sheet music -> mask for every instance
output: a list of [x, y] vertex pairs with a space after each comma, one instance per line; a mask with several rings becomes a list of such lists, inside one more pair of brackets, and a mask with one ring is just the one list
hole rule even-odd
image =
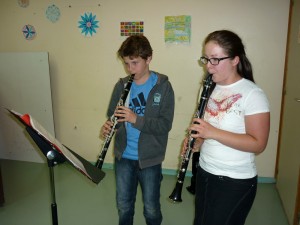
[[77, 168], [81, 170], [91, 179], [92, 179], [87, 172], [85, 168], [81, 162], [62, 144], [55, 138], [40, 124], [33, 117], [28, 114], [23, 115], [13, 110], [7, 110], [17, 116], [25, 123], [29, 126], [31, 126], [34, 130], [38, 132], [38, 134], [44, 137], [55, 149], [61, 153]]

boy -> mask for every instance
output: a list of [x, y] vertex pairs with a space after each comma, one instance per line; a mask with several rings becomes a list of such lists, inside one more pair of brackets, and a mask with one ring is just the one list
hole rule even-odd
[[[138, 183], [141, 185], [142, 195], [144, 206], [144, 214], [147, 225], [160, 225], [162, 221], [162, 216], [160, 204], [160, 188], [162, 177], [162, 161], [164, 161], [168, 137], [168, 134], [171, 129], [174, 115], [174, 92], [167, 76], [149, 70], [149, 65], [152, 59], [152, 48], [148, 40], [145, 36], [134, 35], [127, 38], [122, 44], [118, 51], [118, 55], [123, 61], [127, 72], [131, 74], [135, 74], [131, 89], [124, 106], [116, 108], [118, 102], [121, 94], [129, 78], [129, 76], [119, 80], [115, 86], [109, 106], [107, 116], [110, 117], [113, 113], [118, 119], [118, 126], [115, 137], [115, 147], [114, 145], [117, 204], [119, 219], [119, 225], [133, 225], [134, 209]], [[111, 121], [108, 120], [102, 127], [101, 134], [104, 137], [108, 135], [112, 125]]]

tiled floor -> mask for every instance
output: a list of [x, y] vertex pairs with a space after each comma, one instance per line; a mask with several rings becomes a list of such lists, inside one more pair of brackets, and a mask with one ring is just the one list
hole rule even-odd
[[[97, 185], [93, 183], [67, 163], [54, 167], [55, 181], [55, 188], [58, 217], [58, 224], [63, 225], [113, 225], [118, 223], [118, 219], [115, 201], [115, 183], [113, 170], [107, 169], [105, 178]], [[51, 201], [52, 203], [51, 194], [49, 170], [47, 164], [32, 163], [8, 160], [1, 160], [0, 162], [4, 186], [5, 198], [5, 203], [3, 207], [0, 207], [0, 225], [52, 225]], [[274, 184], [267, 184], [259, 183], [257, 196], [253, 207], [247, 220], [246, 225], [289, 225], [282, 208], [279, 197]], [[173, 204], [168, 201], [168, 197], [171, 193], [174, 187], [176, 180], [176, 176], [164, 175], [161, 193], [161, 200], [163, 216], [163, 225], [192, 225], [194, 208], [193, 196], [184, 189], [182, 193], [183, 202], [178, 204]], [[141, 225], [145, 224], [142, 212], [142, 203], [140, 191], [137, 196], [135, 218], [135, 225]], [[188, 185], [190, 181], [188, 176], [184, 187]]]

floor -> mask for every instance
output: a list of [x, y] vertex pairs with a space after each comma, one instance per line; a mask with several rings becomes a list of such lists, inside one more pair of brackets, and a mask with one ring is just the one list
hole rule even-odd
[[[105, 178], [97, 185], [95, 184], [68, 164], [64, 163], [54, 167], [56, 203], [57, 205], [57, 214], [58, 224], [69, 225], [112, 225], [118, 223], [118, 219], [115, 201], [115, 183], [113, 170], [109, 169], [105, 170], [106, 174]], [[46, 164], [25, 162], [9, 160], [0, 160], [4, 189], [5, 203], [0, 209], [0, 225], [52, 225], [52, 220], [51, 206], [52, 200], [51, 193], [49, 168]], [[259, 183], [257, 195], [252, 209], [247, 219], [246, 225], [288, 225], [279, 197], [274, 184], [266, 183]], [[184, 187], [190, 183], [190, 178], [187, 176], [182, 193], [183, 202], [175, 204], [169, 202], [168, 197], [171, 193], [176, 182], [176, 177], [171, 175], [164, 175], [161, 192], [161, 198], [162, 210], [164, 218], [162, 225], [192, 225], [194, 210], [193, 195], [189, 194]], [[141, 225], [145, 224], [142, 212], [142, 207], [141, 194], [139, 190], [137, 198], [135, 217], [135, 225]]]

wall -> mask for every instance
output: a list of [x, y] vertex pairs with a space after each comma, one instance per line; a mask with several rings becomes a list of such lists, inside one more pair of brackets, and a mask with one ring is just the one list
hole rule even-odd
[[[178, 0], [152, 1], [137, 0], [123, 1], [104, 0], [100, 2], [92, 0], [84, 1], [74, 0], [70, 1], [59, 1], [31, 0], [29, 6], [25, 8], [19, 7], [17, 1], [3, 0], [0, 3], [0, 23], [3, 29], [0, 45], [0, 51], [48, 51], [49, 55], [55, 130], [58, 139], [88, 160], [95, 161], [100, 149], [102, 141], [98, 139], [100, 127], [105, 120], [105, 113], [113, 86], [119, 77], [126, 76], [122, 64], [116, 57], [116, 52], [123, 40], [119, 35], [119, 25], [121, 21], [143, 20], [145, 24], [145, 34], [149, 39], [154, 50], [154, 55], [151, 65], [151, 69], [167, 74], [170, 78], [176, 95], [176, 105], [174, 123], [169, 139], [166, 158], [163, 165], [165, 169], [178, 169], [178, 159], [181, 143], [195, 108], [203, 71], [198, 62], [202, 49], [202, 41], [208, 33], [218, 29], [230, 29], [238, 33], [244, 41], [247, 53], [253, 65], [256, 82], [265, 90], [270, 100], [272, 116], [270, 137], [266, 151], [256, 158], [260, 177], [274, 177], [280, 111], [282, 82], [283, 78], [286, 41], [288, 20], [289, 0], [254, 0], [250, 1], [242, 0], [210, 1], [196, 0], [182, 1]], [[192, 33], [190, 45], [166, 45], [164, 41], [164, 16], [190, 15], [192, 19]], [[79, 17], [83, 12], [92, 12], [100, 22], [100, 28], [95, 36], [88, 38], [84, 37], [77, 28]], [[56, 4], [60, 9], [61, 13], [60, 20], [55, 23], [50, 22], [45, 15], [45, 11], [50, 4]], [[33, 41], [28, 41], [23, 38], [21, 30], [25, 24], [34, 25], [37, 30], [37, 36]], [[108, 154], [105, 162], [112, 162], [112, 154]]]

